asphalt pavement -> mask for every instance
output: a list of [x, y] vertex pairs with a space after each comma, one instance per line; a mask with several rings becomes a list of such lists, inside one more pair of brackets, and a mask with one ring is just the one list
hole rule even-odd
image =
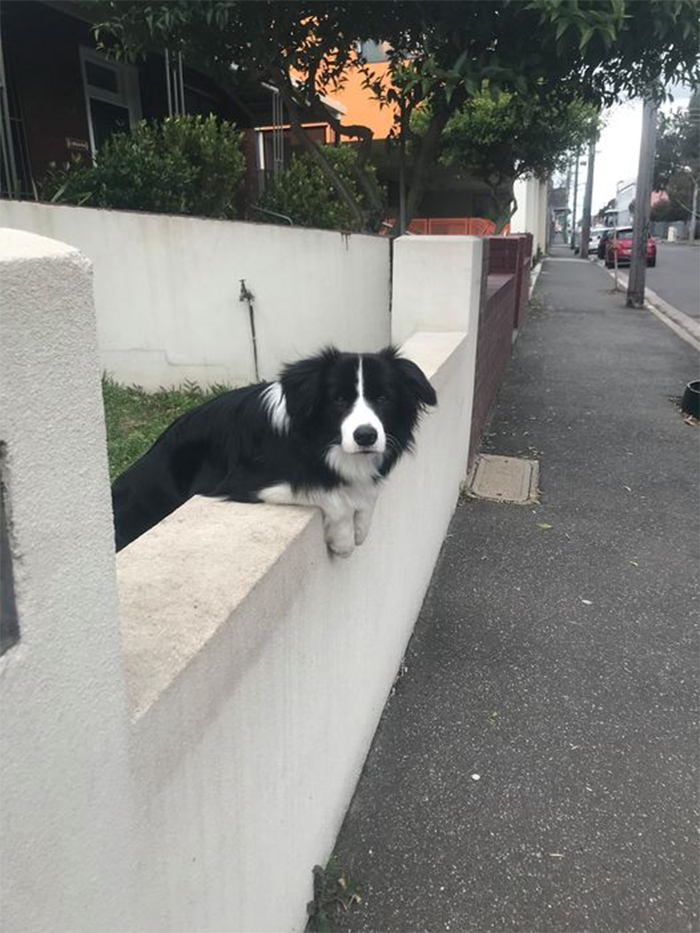
[[700, 247], [683, 244], [670, 244], [657, 240], [657, 265], [647, 270], [646, 285], [664, 300], [679, 310], [696, 319], [700, 319]]
[[490, 452], [538, 459], [541, 465], [541, 504], [521, 506], [466, 500], [457, 508], [405, 660], [407, 668], [387, 706], [336, 847], [341, 864], [364, 888], [363, 902], [345, 915], [338, 928], [349, 931], [698, 931], [698, 545], [699, 539], [698, 428], [683, 421], [675, 399], [697, 371], [697, 353], [648, 311], [626, 308], [603, 268], [574, 259], [564, 247], [544, 262], [529, 320], [514, 350], [484, 442]]

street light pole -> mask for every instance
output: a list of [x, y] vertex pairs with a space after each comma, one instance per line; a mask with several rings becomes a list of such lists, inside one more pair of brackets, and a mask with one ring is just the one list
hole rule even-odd
[[643, 307], [645, 298], [645, 287], [648, 235], [649, 237], [650, 210], [657, 127], [657, 106], [654, 100], [644, 100], [642, 121], [642, 137], [635, 200], [635, 208], [633, 224], [633, 243], [626, 303], [628, 307]]

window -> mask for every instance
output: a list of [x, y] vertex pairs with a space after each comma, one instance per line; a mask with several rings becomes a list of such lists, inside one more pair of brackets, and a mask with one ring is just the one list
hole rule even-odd
[[[258, 131], [260, 140], [258, 153], [259, 167], [270, 172], [274, 166], [273, 140], [274, 136], [274, 130], [265, 128]], [[287, 167], [290, 163], [293, 155], [300, 155], [305, 151], [302, 145], [290, 129], [285, 128], [281, 130], [284, 166]], [[326, 124], [315, 126], [305, 126], [304, 130], [308, 137], [320, 145], [326, 143]]]
[[359, 49], [361, 57], [369, 64], [384, 62], [388, 60], [388, 46], [386, 42], [378, 43], [372, 40], [367, 40], [359, 44], [361, 45]]
[[81, 63], [85, 93], [90, 141], [93, 154], [97, 152], [102, 144], [115, 132], [127, 130], [141, 117], [138, 77], [136, 67], [111, 61], [97, 52], [81, 47]]

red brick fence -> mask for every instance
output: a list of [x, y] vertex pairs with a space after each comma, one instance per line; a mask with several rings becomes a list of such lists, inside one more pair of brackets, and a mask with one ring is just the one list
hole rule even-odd
[[531, 233], [505, 236], [484, 236], [484, 273], [476, 357], [475, 385], [470, 444], [470, 460], [476, 453], [489, 411], [495, 399], [502, 374], [510, 358], [514, 337], [524, 323], [528, 303], [533, 239]]

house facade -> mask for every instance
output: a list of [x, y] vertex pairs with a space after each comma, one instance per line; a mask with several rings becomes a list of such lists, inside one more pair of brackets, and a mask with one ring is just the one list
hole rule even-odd
[[96, 48], [89, 18], [77, 4], [36, 0], [15, 0], [0, 3], [0, 148], [2, 167], [0, 174], [0, 196], [36, 198], [41, 182], [52, 165], [66, 163], [76, 153], [90, 157], [114, 131], [128, 129], [141, 119], [157, 119], [180, 114], [214, 114], [244, 130], [244, 145], [249, 165], [249, 184], [255, 185], [258, 169], [255, 127], [272, 123], [273, 95], [269, 89], [252, 86], [235, 91], [224, 89], [166, 49], [132, 65], [111, 60]]

